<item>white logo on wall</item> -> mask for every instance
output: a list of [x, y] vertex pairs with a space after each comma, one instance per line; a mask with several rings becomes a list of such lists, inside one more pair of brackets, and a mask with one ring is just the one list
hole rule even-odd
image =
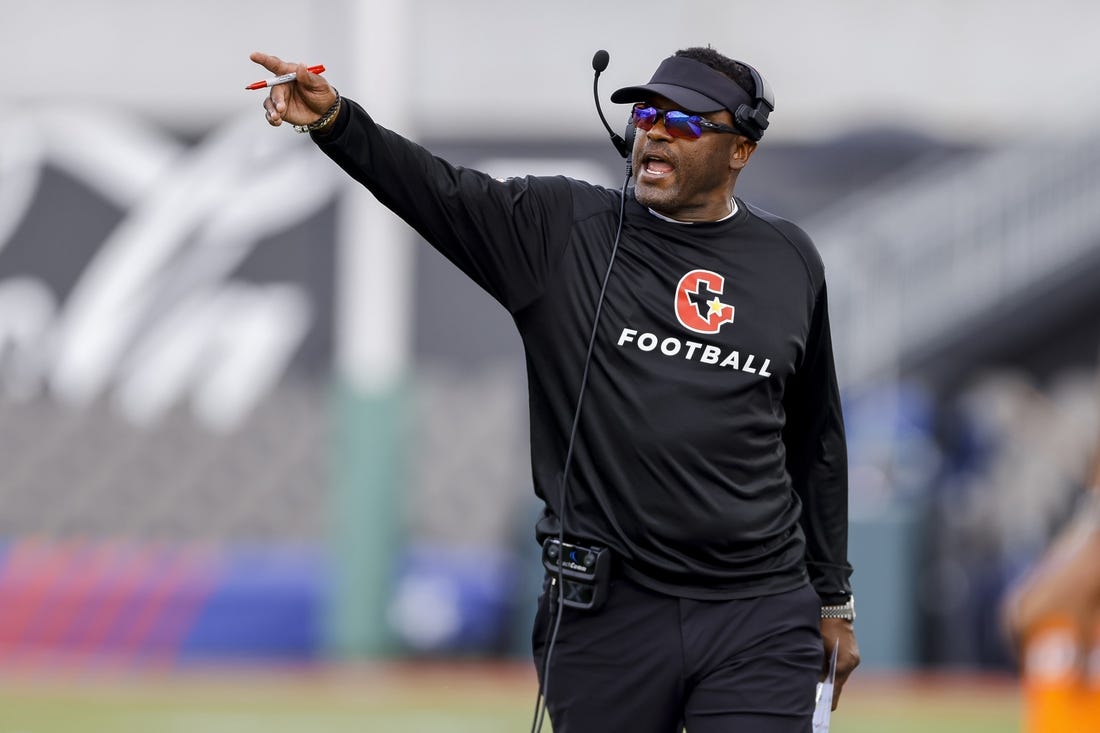
[[24, 398], [46, 391], [62, 403], [80, 407], [105, 396], [128, 418], [141, 424], [152, 422], [185, 398], [201, 423], [220, 431], [234, 428], [275, 384], [307, 334], [313, 318], [307, 293], [298, 283], [250, 283], [229, 276], [261, 239], [307, 218], [330, 201], [340, 181], [333, 166], [308, 141], [270, 129], [252, 115], [223, 127], [192, 148], [132, 120], [74, 110], [51, 110], [3, 122], [0, 137], [0, 260], [35, 198], [43, 166], [49, 164], [78, 179], [122, 211], [122, 217], [106, 237], [63, 304], [45, 281], [24, 272], [0, 280], [0, 389], [7, 398]]

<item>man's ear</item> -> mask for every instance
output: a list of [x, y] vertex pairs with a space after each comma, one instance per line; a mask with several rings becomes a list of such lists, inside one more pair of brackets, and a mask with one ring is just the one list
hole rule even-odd
[[738, 136], [736, 144], [732, 147], [730, 157], [730, 166], [731, 170], [738, 171], [746, 165], [750, 157], [757, 147], [757, 143], [743, 136]]

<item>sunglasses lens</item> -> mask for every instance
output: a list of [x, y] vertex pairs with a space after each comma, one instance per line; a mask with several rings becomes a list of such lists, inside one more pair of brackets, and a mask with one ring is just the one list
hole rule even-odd
[[702, 129], [696, 122], [697, 118], [678, 111], [672, 111], [665, 112], [665, 127], [671, 136], [681, 138], [698, 139], [702, 134]]
[[658, 115], [657, 110], [653, 107], [649, 107], [635, 106], [632, 111], [632, 122], [636, 127], [645, 131], [651, 130], [656, 121]]
[[676, 138], [697, 139], [702, 135], [703, 130], [697, 123], [698, 118], [680, 111], [672, 110], [661, 112], [654, 107], [637, 105], [633, 108], [631, 120], [634, 126], [644, 131], [650, 131], [658, 120], [663, 117], [665, 128], [669, 135]]

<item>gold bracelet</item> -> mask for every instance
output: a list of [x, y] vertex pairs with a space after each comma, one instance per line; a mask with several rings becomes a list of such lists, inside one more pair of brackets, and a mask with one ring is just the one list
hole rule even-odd
[[305, 125], [293, 125], [294, 130], [299, 133], [308, 133], [317, 131], [327, 126], [335, 118], [339, 111], [341, 102], [341, 98], [338, 91], [334, 88], [336, 99], [332, 105], [323, 115], [313, 122]]

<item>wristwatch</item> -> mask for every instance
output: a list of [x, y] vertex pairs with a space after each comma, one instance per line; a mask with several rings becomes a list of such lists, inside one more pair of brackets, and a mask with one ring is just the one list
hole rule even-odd
[[848, 600], [844, 604], [838, 605], [823, 605], [821, 609], [821, 619], [841, 619], [849, 621], [854, 621], [856, 617], [855, 609], [854, 596], [849, 596]]

